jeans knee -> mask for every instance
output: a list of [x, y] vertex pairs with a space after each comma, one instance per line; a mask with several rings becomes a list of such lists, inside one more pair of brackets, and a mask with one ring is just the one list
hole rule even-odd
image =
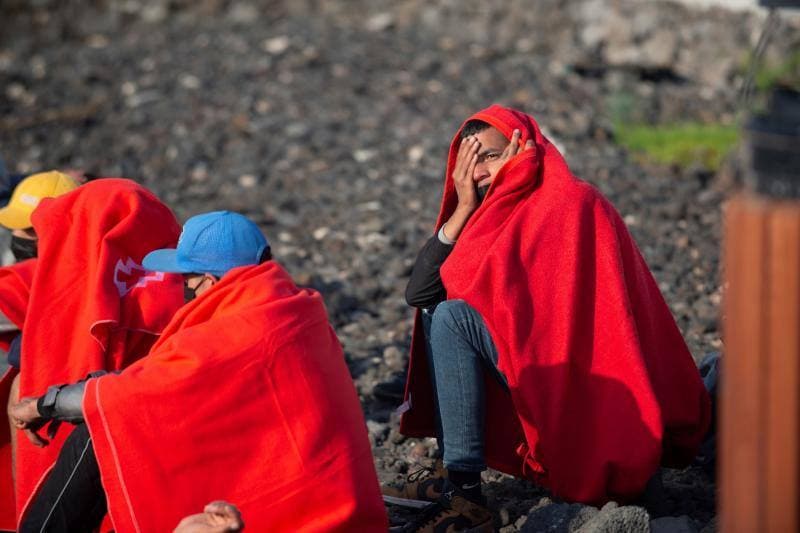
[[458, 329], [460, 324], [463, 322], [463, 318], [467, 316], [471, 308], [464, 300], [455, 299], [453, 300], [445, 300], [437, 305], [431, 317], [431, 332], [440, 331], [444, 327], [451, 331]]

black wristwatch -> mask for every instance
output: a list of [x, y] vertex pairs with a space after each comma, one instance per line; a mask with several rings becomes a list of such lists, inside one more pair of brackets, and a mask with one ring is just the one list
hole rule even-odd
[[37, 409], [41, 417], [45, 419], [52, 419], [55, 413], [56, 403], [57, 396], [61, 389], [67, 385], [64, 384], [51, 386], [49, 387], [45, 395], [40, 397], [37, 402]]

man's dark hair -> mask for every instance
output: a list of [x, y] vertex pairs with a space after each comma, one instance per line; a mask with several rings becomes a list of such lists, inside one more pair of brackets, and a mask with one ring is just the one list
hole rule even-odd
[[272, 259], [272, 256], [271, 249], [268, 245], [263, 251], [261, 255], [259, 260], [259, 264], [261, 264]]
[[464, 126], [461, 131], [460, 135], [460, 139], [463, 139], [472, 135], [474, 135], [482, 131], [491, 127], [490, 124], [480, 120], [474, 119], [468, 121]]

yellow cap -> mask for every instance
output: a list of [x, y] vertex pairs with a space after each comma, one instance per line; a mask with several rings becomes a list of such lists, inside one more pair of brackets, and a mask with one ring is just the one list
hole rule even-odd
[[31, 227], [31, 214], [43, 198], [55, 197], [76, 189], [79, 185], [74, 179], [67, 175], [57, 171], [50, 171], [29, 176], [20, 182], [15, 188], [8, 204], [0, 210], [0, 224], [10, 229], [23, 229]]

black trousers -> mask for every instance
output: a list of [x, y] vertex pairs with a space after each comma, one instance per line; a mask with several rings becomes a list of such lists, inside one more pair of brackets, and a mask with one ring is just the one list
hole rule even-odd
[[102, 487], [99, 470], [88, 429], [84, 423], [78, 425], [65, 442], [54, 467], [50, 472], [31, 504], [20, 527], [20, 533], [59, 532], [92, 532], [99, 526], [107, 511], [106, 497]]

